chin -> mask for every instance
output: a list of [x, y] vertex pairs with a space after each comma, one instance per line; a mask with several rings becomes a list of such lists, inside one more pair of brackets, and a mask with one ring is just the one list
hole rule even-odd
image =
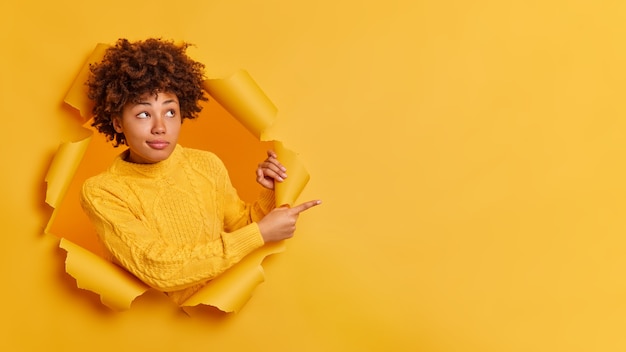
[[140, 154], [136, 153], [132, 153], [128, 161], [141, 164], [151, 164], [163, 161], [169, 158], [173, 151], [174, 150], [164, 150], [156, 151], [152, 150], [145, 153]]
[[157, 162], [163, 161], [169, 158], [172, 153], [171, 154], [171, 151], [166, 152], [165, 151], [157, 153], [150, 158], [151, 161], [156, 163]]

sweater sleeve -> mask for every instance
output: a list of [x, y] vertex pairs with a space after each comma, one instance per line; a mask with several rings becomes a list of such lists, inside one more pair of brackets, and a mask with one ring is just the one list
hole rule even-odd
[[162, 291], [174, 291], [204, 283], [218, 275], [239, 261], [249, 253], [263, 245], [263, 241], [256, 223], [250, 221], [231, 232], [224, 232], [215, 240], [202, 245], [193, 243], [183, 246], [171, 246], [163, 242], [157, 233], [141, 221], [140, 210], [135, 208], [122, 198], [126, 191], [112, 187], [104, 187], [96, 182], [86, 182], [83, 186], [81, 194], [81, 205], [95, 227], [98, 234], [107, 249], [118, 263], [148, 285]]
[[226, 168], [220, 159], [215, 156], [213, 160], [213, 168], [215, 175], [223, 196], [224, 222], [224, 230], [234, 236], [239, 229], [245, 226], [259, 221], [275, 207], [275, 198], [274, 191], [264, 188], [261, 191], [259, 196], [255, 202], [250, 204], [244, 202], [240, 199], [236, 190], [233, 186], [230, 179]]

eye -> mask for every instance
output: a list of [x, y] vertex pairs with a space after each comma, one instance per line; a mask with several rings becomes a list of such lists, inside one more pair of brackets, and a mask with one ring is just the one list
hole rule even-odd
[[175, 110], [170, 110], [168, 111], [167, 111], [165, 116], [168, 117], [174, 117], [176, 114]]
[[136, 117], [144, 119], [142, 118], [148, 118], [149, 116], [150, 115], [146, 112], [142, 112], [138, 114], [137, 113]]

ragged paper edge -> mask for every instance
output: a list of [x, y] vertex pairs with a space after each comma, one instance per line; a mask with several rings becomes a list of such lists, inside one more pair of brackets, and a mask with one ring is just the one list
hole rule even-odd
[[53, 208], [52, 214], [44, 231], [48, 233], [51, 225], [56, 217], [57, 209], [66, 193], [77, 169], [91, 140], [91, 135], [84, 139], [76, 142], [69, 142], [59, 145], [58, 149], [45, 177], [46, 187], [46, 195], [45, 202]]
[[98, 293], [103, 304], [114, 310], [120, 311], [129, 309], [134, 299], [147, 291], [150, 287], [142, 282], [132, 275], [121, 268], [62, 237], [59, 247], [67, 251], [67, 255], [65, 264], [66, 272], [76, 279], [78, 288], [89, 290]]
[[284, 240], [283, 242], [269, 243], [247, 256], [241, 261], [214, 279], [180, 305], [184, 307], [193, 307], [202, 304], [206, 305], [211, 302], [209, 305], [214, 306], [225, 312], [237, 312], [243, 307], [252, 296], [252, 293], [256, 287], [264, 281], [264, 272], [261, 264], [266, 257], [270, 255], [282, 252], [285, 250]]
[[[135, 299], [150, 288], [145, 284], [121, 268], [99, 256], [75, 244], [61, 236], [59, 247], [67, 251], [66, 264], [66, 272], [76, 279], [78, 287], [89, 290], [99, 295], [102, 303], [113, 310], [128, 310]], [[281, 242], [277, 244], [269, 244], [249, 255], [240, 262], [210, 282], [183, 303], [180, 307], [193, 307], [201, 304], [215, 307], [224, 312], [238, 312], [250, 298], [254, 290], [264, 279], [264, 272], [261, 263], [266, 256], [283, 251], [285, 244]], [[204, 82], [203, 88], [234, 117], [261, 141], [265, 141], [265, 132], [275, 121], [277, 109], [248, 73], [241, 70], [225, 79], [212, 79]], [[46, 200], [49, 205], [55, 208], [46, 228], [46, 233], [55, 218], [56, 207], [60, 204], [91, 141], [91, 136], [77, 142], [61, 144], [56, 154], [46, 177], [48, 187]], [[279, 159], [290, 173], [289, 180], [276, 185], [276, 206], [293, 205], [310, 178], [308, 173], [293, 151], [286, 149], [280, 141], [273, 141]], [[100, 61], [109, 45], [98, 44], [74, 81], [64, 100], [67, 104], [76, 109], [86, 122], [90, 119], [93, 104], [88, 98], [85, 83], [88, 77], [90, 64]]]

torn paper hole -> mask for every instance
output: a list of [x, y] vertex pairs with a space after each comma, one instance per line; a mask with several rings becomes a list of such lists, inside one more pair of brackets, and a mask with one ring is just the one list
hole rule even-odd
[[[64, 143], [59, 148], [46, 176], [47, 188], [46, 202], [54, 209], [45, 231], [61, 238], [60, 245], [67, 253], [66, 262], [66, 272], [76, 279], [78, 287], [94, 292], [100, 296], [103, 304], [115, 310], [129, 309], [133, 301], [150, 288], [124, 269], [104, 259], [102, 249], [88, 220], [80, 208], [78, 197], [80, 187], [85, 179], [105, 170], [120, 150], [114, 148], [98, 135], [94, 135], [76, 142]], [[293, 205], [309, 180], [309, 174], [294, 152], [288, 149], [279, 141], [266, 141], [265, 131], [274, 124], [277, 109], [247, 72], [242, 70], [224, 79], [211, 79], [204, 82], [204, 88], [219, 105], [208, 106], [212, 113], [232, 116], [255, 138], [256, 143], [269, 142], [283, 164], [290, 172], [289, 178], [276, 185], [276, 205]], [[226, 312], [235, 312], [242, 308], [252, 295], [256, 286], [265, 280], [261, 262], [269, 255], [283, 251], [285, 247], [283, 241], [267, 245], [250, 254], [240, 262], [210, 282], [181, 304], [181, 308], [187, 309], [200, 305], [212, 306]], [[87, 97], [84, 83], [88, 78], [90, 64], [101, 60], [108, 45], [98, 44], [75, 80], [64, 101], [79, 112], [88, 129], [92, 104]], [[198, 123], [211, 119], [211, 116], [200, 116]], [[180, 140], [185, 146], [184, 134]], [[196, 124], [194, 130], [203, 128]], [[257, 145], [266, 148], [262, 143]]]

